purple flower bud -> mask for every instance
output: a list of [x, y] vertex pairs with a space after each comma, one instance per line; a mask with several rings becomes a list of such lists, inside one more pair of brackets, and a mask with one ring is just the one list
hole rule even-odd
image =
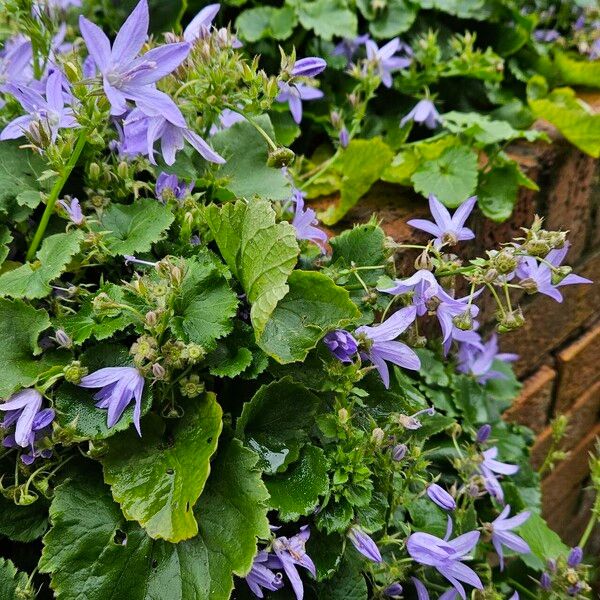
[[356, 353], [358, 349], [358, 344], [354, 337], [347, 330], [335, 330], [335, 331], [328, 333], [323, 340], [325, 344], [336, 358], [342, 362], [347, 363], [352, 362], [352, 358]]
[[581, 582], [577, 582], [577, 583], [567, 588], [567, 593], [571, 596], [576, 596], [581, 592], [583, 588], [583, 584]]
[[340, 130], [339, 135], [339, 142], [341, 147], [345, 149], [349, 144], [350, 140], [349, 133], [346, 127], [344, 127]]
[[72, 340], [64, 330], [60, 329], [55, 332], [55, 339], [59, 346], [66, 348], [70, 348], [72, 345]]
[[314, 77], [318, 75], [326, 68], [327, 64], [324, 59], [317, 57], [308, 57], [297, 60], [291, 72], [292, 76], [297, 76]]
[[548, 591], [551, 589], [552, 585], [552, 581], [550, 575], [546, 572], [544, 572], [541, 577], [540, 580], [540, 586], [543, 590]]
[[348, 537], [358, 552], [373, 562], [380, 563], [382, 562], [382, 556], [377, 546], [370, 536], [369, 536], [361, 529], [357, 526], [352, 526], [348, 532]]
[[580, 547], [576, 546], [577, 547], [572, 548], [568, 556], [567, 561], [568, 566], [573, 568], [579, 565], [583, 558], [583, 551]]
[[547, 567], [549, 571], [553, 573], [556, 572], [557, 568], [557, 564], [555, 559], [549, 559], [547, 562]]
[[387, 587], [384, 591], [383, 594], [388, 597], [395, 598], [400, 597], [403, 592], [403, 588], [401, 584], [397, 582]]
[[453, 497], [445, 490], [437, 484], [431, 484], [427, 490], [427, 494], [432, 501], [441, 508], [445, 510], [451, 511], [456, 508], [456, 503]]
[[477, 443], [482, 444], [488, 440], [492, 430], [491, 426], [488, 423], [480, 427], [477, 433], [476, 440]]
[[394, 461], [399, 462], [404, 459], [407, 452], [407, 446], [404, 444], [398, 444], [393, 447], [391, 454]]

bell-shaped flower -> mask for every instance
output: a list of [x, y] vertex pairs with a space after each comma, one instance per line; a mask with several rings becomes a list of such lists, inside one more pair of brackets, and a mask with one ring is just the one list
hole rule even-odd
[[482, 477], [484, 482], [484, 486], [490, 495], [495, 498], [501, 503], [504, 504], [504, 493], [499, 481], [497, 475], [513, 475], [519, 471], [519, 466], [501, 462], [497, 460], [498, 451], [498, 447], [493, 447], [486, 450], [482, 453], [482, 461], [479, 465], [478, 470]]
[[493, 365], [494, 361], [513, 362], [519, 358], [518, 354], [510, 353], [500, 353], [496, 334], [493, 334], [486, 343], [478, 342], [474, 344], [469, 341], [461, 343], [458, 355], [459, 361], [457, 369], [461, 372], [473, 376], [479, 383], [484, 384], [491, 379], [505, 379], [506, 375], [499, 371], [493, 369]]
[[291, 83], [278, 81], [279, 91], [276, 101], [281, 102], [286, 102], [294, 120], [298, 125], [302, 120], [303, 110], [302, 101], [321, 99], [324, 95], [322, 91], [318, 89], [302, 83]]
[[[407, 51], [411, 49], [398, 38], [394, 38], [383, 46], [380, 49], [372, 39], [365, 42], [367, 58], [375, 67], [384, 86], [388, 88], [392, 87], [392, 73], [398, 70], [406, 68], [411, 64], [412, 60]], [[398, 51], [403, 51], [406, 56], [395, 56]]]
[[510, 511], [510, 505], [506, 505], [500, 514], [490, 525], [492, 543], [498, 555], [500, 562], [500, 569], [504, 570], [504, 559], [503, 546], [521, 554], [527, 554], [531, 552], [529, 545], [520, 537], [511, 531], [520, 526], [528, 519], [531, 513], [527, 511], [522, 512], [512, 517], [508, 518]]
[[442, 124], [442, 120], [432, 101], [428, 99], [422, 99], [415, 105], [411, 111], [402, 118], [400, 122], [400, 126], [403, 127], [407, 122], [412, 121], [416, 123], [425, 125], [428, 129], [435, 129], [438, 125]]

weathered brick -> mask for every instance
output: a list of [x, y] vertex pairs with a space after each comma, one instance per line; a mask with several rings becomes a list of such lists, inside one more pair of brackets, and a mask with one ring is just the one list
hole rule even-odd
[[521, 393], [511, 406], [504, 414], [504, 418], [509, 421], [525, 425], [537, 433], [541, 432], [548, 422], [548, 414], [553, 396], [554, 382], [556, 375], [555, 370], [547, 366], [542, 366], [537, 372], [525, 381]]
[[598, 368], [600, 361], [600, 321], [589, 331], [575, 342], [557, 354], [557, 368], [559, 374], [556, 397], [555, 410], [558, 415], [567, 410], [583, 392], [600, 379], [600, 372]]
[[[569, 420], [560, 448], [566, 451], [572, 450], [600, 420], [600, 381], [584, 392], [566, 414]], [[543, 462], [550, 448], [552, 441], [552, 432], [549, 425], [538, 437], [531, 450], [531, 461], [534, 467], [538, 468]]]
[[[547, 296], [539, 295], [525, 299], [523, 306], [526, 322], [522, 328], [500, 337], [502, 351], [518, 353], [521, 358], [515, 365], [517, 375], [522, 376], [531, 372], [544, 361], [548, 354], [560, 346], [572, 336], [589, 320], [600, 312], [600, 285], [588, 285], [565, 286], [561, 290], [564, 296], [564, 302], [560, 305]], [[581, 263], [577, 268], [578, 273], [595, 281], [600, 280], [600, 252], [597, 251]]]
[[[566, 501], [576, 488], [580, 487], [588, 475], [589, 468], [588, 464], [589, 458], [588, 453], [593, 449], [596, 439], [600, 434], [600, 423], [597, 423], [593, 430], [588, 433], [573, 450], [568, 458], [559, 464], [550, 475], [543, 480], [542, 485], [543, 511], [545, 515], [554, 514], [558, 512], [562, 513], [564, 507], [566, 513], [567, 506]], [[570, 517], [568, 514], [562, 514], [566, 523]]]
[[596, 175], [597, 160], [576, 149], [572, 148], [566, 155], [564, 160], [554, 173], [554, 177], [549, 181], [547, 203], [548, 201], [545, 225], [549, 230], [569, 230], [569, 240], [571, 245], [567, 258], [571, 265], [576, 262], [585, 249], [592, 213], [591, 194]]

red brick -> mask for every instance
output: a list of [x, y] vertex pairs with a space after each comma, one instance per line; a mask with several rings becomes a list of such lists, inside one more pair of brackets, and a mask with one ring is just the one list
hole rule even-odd
[[[558, 304], [548, 296], [540, 295], [525, 298], [523, 309], [526, 319], [525, 325], [520, 329], [500, 337], [502, 352], [516, 352], [522, 358], [514, 365], [519, 376], [526, 375], [543, 363], [548, 354], [558, 348], [578, 331], [588, 321], [600, 312], [600, 283], [591, 285], [565, 286], [562, 290], [565, 302]], [[580, 264], [577, 269], [578, 273], [595, 281], [600, 281], [600, 252], [596, 252]]]
[[557, 354], [557, 367], [559, 375], [557, 389], [555, 410], [557, 414], [565, 412], [582, 393], [600, 379], [599, 365], [600, 361], [600, 322], [575, 342]]
[[548, 415], [553, 396], [554, 382], [556, 375], [555, 370], [547, 366], [542, 366], [538, 371], [524, 382], [522, 391], [510, 407], [504, 414], [504, 418], [509, 421], [525, 425], [537, 433], [541, 432], [548, 422]]
[[[600, 420], [600, 381], [581, 396], [566, 414], [569, 420], [565, 435], [560, 445], [561, 450], [570, 451], [577, 445]], [[531, 450], [531, 461], [534, 468], [538, 468], [543, 462], [550, 448], [552, 441], [552, 432], [549, 425], [539, 436]]]

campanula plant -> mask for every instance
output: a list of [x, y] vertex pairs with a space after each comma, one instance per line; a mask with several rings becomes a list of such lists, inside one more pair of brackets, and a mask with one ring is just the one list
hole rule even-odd
[[[447, 115], [425, 66], [434, 44], [408, 42], [361, 3], [370, 32], [360, 36], [343, 8], [327, 19], [320, 18], [321, 2], [260, 8], [274, 39], [287, 40], [276, 17], [302, 11], [302, 27], [325, 28], [345, 19], [349, 27], [327, 46], [298, 39], [299, 49], [282, 46], [275, 62], [267, 44], [264, 57], [253, 56], [243, 10], [236, 28], [226, 23], [217, 3], [159, 19], [161, 6], [141, 0], [124, 15], [115, 3], [9, 0], [1, 16], [3, 41], [0, 56], [0, 403], [2, 441], [0, 515], [2, 598], [188, 600], [243, 598], [411, 599], [591, 597], [588, 541], [598, 510], [577, 547], [567, 548], [540, 517], [539, 478], [527, 461], [532, 432], [501, 419], [519, 388], [500, 334], [520, 329], [526, 319], [518, 304], [525, 294], [543, 294], [560, 303], [571, 285], [588, 286], [591, 281], [570, 271], [567, 232], [547, 229], [539, 217], [521, 235], [474, 257], [472, 215], [486, 203], [465, 189], [448, 200], [430, 193], [431, 218], [408, 222], [426, 235], [423, 243], [407, 246], [386, 237], [375, 218], [342, 232], [327, 230], [311, 197], [327, 178], [347, 177], [337, 160], [354, 164], [359, 182], [364, 161], [354, 148], [377, 144], [384, 168], [391, 138], [366, 133], [378, 92], [394, 98], [401, 79], [420, 89], [394, 117], [395, 152], [413, 135], [463, 135], [464, 116]], [[474, 64], [495, 65], [496, 57], [463, 38], [449, 62], [471, 52]], [[320, 137], [320, 128], [328, 133], [321, 157], [296, 155]], [[336, 77], [353, 98], [343, 107], [330, 83]], [[494, 306], [493, 332], [483, 325], [484, 301]], [[592, 479], [599, 488], [598, 464], [592, 459]], [[357, 80], [351, 91], [344, 76]]]

